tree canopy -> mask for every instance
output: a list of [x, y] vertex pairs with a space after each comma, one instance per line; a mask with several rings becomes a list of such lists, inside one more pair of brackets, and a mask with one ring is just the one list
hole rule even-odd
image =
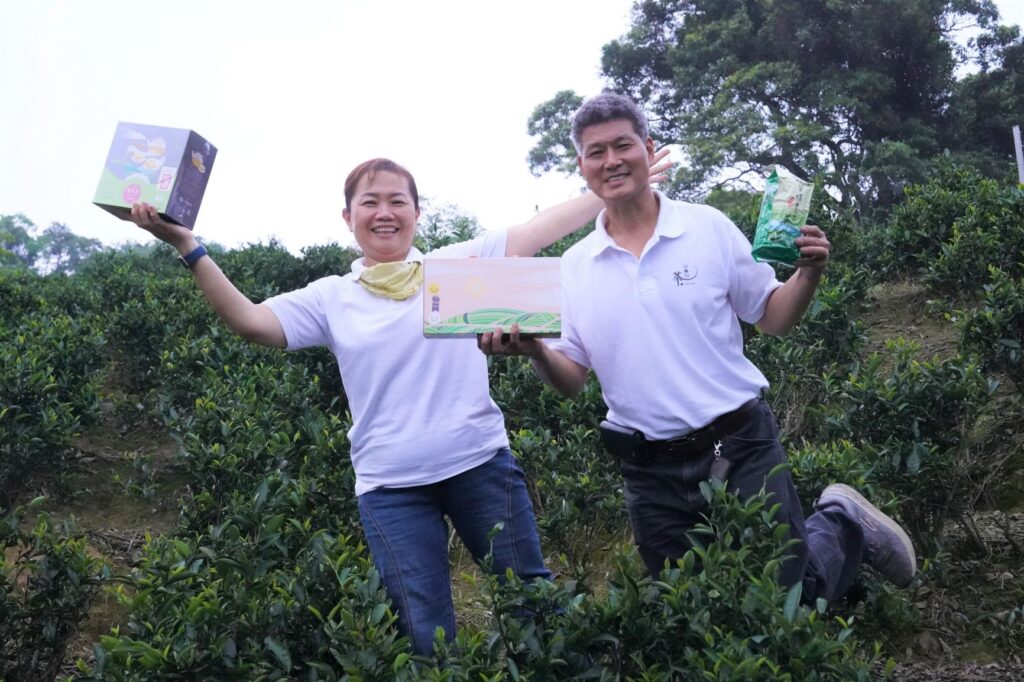
[[[1021, 41], [1018, 29], [998, 26], [998, 13], [991, 0], [643, 0], [634, 6], [629, 32], [603, 47], [602, 70], [612, 89], [627, 94], [647, 108], [653, 136], [661, 143], [680, 143], [688, 163], [678, 174], [676, 190], [683, 195], [703, 194], [715, 186], [742, 184], [762, 175], [767, 167], [779, 162], [801, 176], [817, 178], [833, 190], [843, 206], [862, 211], [890, 205], [907, 183], [924, 179], [930, 160], [947, 150], [954, 153], [1012, 154], [1009, 128], [1002, 129], [1012, 111], [1022, 112]], [[540, 137], [529, 158], [533, 172], [568, 168], [568, 118], [581, 100], [575, 93], [564, 91], [537, 107], [528, 125], [531, 133]], [[971, 75], [960, 74], [966, 64], [981, 70]], [[972, 30], [975, 38], [962, 40]]]
[[74, 234], [66, 224], [54, 222], [38, 236], [34, 234], [39, 228], [23, 214], [0, 215], [0, 267], [37, 269], [44, 272], [57, 272], [69, 274], [75, 271], [84, 260], [101, 249], [103, 244], [98, 240]]
[[36, 228], [35, 224], [24, 215], [20, 214], [0, 216], [0, 267], [32, 267], [39, 255], [40, 246], [37, 239], [31, 234]]

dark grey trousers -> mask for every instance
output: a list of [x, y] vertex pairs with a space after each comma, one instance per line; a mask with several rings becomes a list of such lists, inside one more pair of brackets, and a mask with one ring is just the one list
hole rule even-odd
[[[726, 489], [745, 497], [758, 493], [763, 486], [781, 506], [775, 518], [780, 522], [789, 524], [791, 537], [801, 540], [790, 551], [794, 556], [781, 566], [779, 582], [787, 586], [803, 581], [803, 599], [810, 603], [820, 597], [832, 602], [842, 596], [852, 583], [863, 559], [864, 541], [861, 527], [838, 508], [820, 509], [805, 519], [790, 473], [786, 470], [766, 481], [766, 475], [786, 458], [779, 440], [777, 422], [763, 399], [752, 412], [749, 421], [733, 433], [721, 439], [721, 455], [732, 462]], [[626, 503], [636, 543], [651, 576], [658, 576], [666, 559], [674, 560], [682, 556], [690, 547], [686, 533], [702, 520], [707, 504], [699, 489], [700, 482], [708, 479], [714, 455], [714, 447], [683, 457], [657, 457], [646, 465], [620, 459], [620, 468], [624, 478]]]

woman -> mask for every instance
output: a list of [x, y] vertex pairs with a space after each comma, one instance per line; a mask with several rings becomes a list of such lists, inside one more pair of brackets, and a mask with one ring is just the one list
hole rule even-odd
[[[346, 178], [344, 218], [363, 253], [347, 276], [329, 276], [256, 305], [238, 291], [196, 241], [189, 229], [162, 221], [152, 206], [137, 203], [132, 210], [132, 221], [179, 251], [213, 309], [232, 331], [257, 344], [291, 350], [326, 344], [336, 356], [354, 421], [349, 434], [360, 514], [371, 554], [397, 612], [400, 630], [411, 638], [415, 652], [429, 656], [437, 625], [450, 641], [455, 632], [447, 548], [447, 516], [476, 561], [492, 553], [492, 569], [500, 576], [510, 567], [521, 579], [548, 578], [523, 472], [510, 452], [502, 414], [489, 395], [486, 358], [476, 350], [475, 340], [428, 340], [422, 335], [421, 261], [425, 256], [412, 246], [419, 210], [416, 182], [406, 169], [387, 159], [374, 159], [358, 165]], [[542, 212], [526, 223], [433, 251], [425, 257], [468, 257], [529, 256], [594, 219], [602, 203], [588, 193]], [[491, 540], [487, 535], [499, 522], [503, 529]], [[654, 174], [668, 167], [667, 163], [652, 167]]]

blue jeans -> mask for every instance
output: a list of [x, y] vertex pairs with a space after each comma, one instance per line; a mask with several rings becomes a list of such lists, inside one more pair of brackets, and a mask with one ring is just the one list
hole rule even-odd
[[[430, 656], [436, 627], [443, 626], [446, 639], [451, 640], [456, 630], [449, 571], [447, 516], [474, 559], [479, 562], [493, 551], [492, 570], [501, 577], [509, 567], [523, 580], [552, 577], [543, 562], [535, 519], [525, 482], [525, 475], [508, 448], [503, 448], [484, 464], [445, 480], [427, 485], [402, 488], [378, 488], [359, 496], [358, 505], [369, 548], [398, 617], [400, 631], [411, 638], [414, 652]], [[504, 525], [491, 542], [487, 536], [498, 522]]]
[[[863, 559], [864, 543], [861, 527], [839, 508], [820, 509], [805, 519], [790, 473], [786, 470], [768, 480], [767, 474], [786, 459], [774, 415], [762, 399], [747, 422], [734, 432], [721, 438], [721, 455], [732, 462], [726, 489], [743, 497], [754, 495], [763, 488], [772, 495], [771, 503], [781, 504], [774, 520], [789, 524], [791, 537], [800, 540], [790, 551], [794, 556], [782, 564], [778, 581], [787, 586], [803, 582], [803, 599], [811, 604], [819, 596], [831, 602], [842, 596], [852, 583]], [[715, 450], [711, 447], [686, 457], [657, 458], [644, 465], [621, 459], [620, 468], [624, 478], [625, 497], [636, 544], [650, 573], [657, 577], [666, 559], [674, 560], [683, 556], [690, 546], [686, 533], [702, 520], [707, 504], [699, 489], [699, 483], [709, 478]]]

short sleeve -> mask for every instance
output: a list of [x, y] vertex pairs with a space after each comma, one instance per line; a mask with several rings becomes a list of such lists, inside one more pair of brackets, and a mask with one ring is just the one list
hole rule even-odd
[[562, 294], [561, 307], [562, 325], [560, 338], [544, 341], [552, 349], [560, 352], [578, 364], [590, 369], [592, 366], [575, 324], [576, 317], [573, 310], [578, 306], [573, 300], [574, 294], [578, 293], [578, 289], [572, 285], [577, 281], [578, 275], [573, 267], [574, 259], [563, 256], [561, 262], [561, 282]]
[[726, 257], [730, 263], [729, 297], [732, 308], [738, 317], [745, 322], [753, 324], [762, 318], [769, 298], [774, 290], [783, 284], [776, 279], [774, 269], [767, 263], [757, 261], [753, 258], [751, 244], [739, 229], [729, 220], [722, 215], [718, 226], [727, 233], [727, 246]]
[[323, 302], [326, 279], [341, 279], [335, 277], [316, 281], [304, 288], [278, 295], [264, 301], [264, 305], [268, 306], [278, 319], [285, 333], [287, 344], [287, 350], [297, 350], [314, 346], [327, 345], [329, 341], [329, 334]]

